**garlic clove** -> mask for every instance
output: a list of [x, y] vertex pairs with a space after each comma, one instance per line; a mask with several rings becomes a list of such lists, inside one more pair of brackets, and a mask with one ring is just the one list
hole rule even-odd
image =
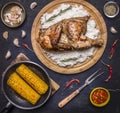
[[3, 32], [3, 38], [7, 40], [9, 35], [8, 31], [4, 31], [6, 32]]
[[117, 32], [117, 30], [113, 27], [111, 27], [110, 30], [113, 34], [116, 34]]
[[21, 30], [22, 36], [22, 38], [25, 38], [26, 34], [25, 30]]
[[11, 52], [12, 51], [8, 50], [5, 56], [5, 59], [9, 59], [11, 56]]
[[16, 37], [13, 41], [13, 43], [16, 47], [20, 47], [19, 42], [19, 41]]
[[34, 9], [37, 5], [37, 2], [32, 2], [30, 5], [30, 9]]

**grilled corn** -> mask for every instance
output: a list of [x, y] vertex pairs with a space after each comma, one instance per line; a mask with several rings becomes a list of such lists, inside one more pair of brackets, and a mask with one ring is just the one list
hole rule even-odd
[[45, 94], [46, 93], [48, 89], [48, 85], [39, 77], [29, 68], [24, 64], [21, 64], [16, 70], [16, 71], [29, 85], [40, 94]]
[[41, 96], [28, 85], [15, 71], [14, 73], [12, 73], [7, 81], [8, 86], [9, 86], [17, 93], [22, 97], [28, 101], [32, 104], [33, 104], [33, 105], [37, 103], [37, 102], [40, 98]]

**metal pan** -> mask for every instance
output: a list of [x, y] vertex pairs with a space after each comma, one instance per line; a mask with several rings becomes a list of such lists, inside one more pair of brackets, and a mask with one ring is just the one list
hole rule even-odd
[[[6, 106], [1, 112], [1, 113], [5, 113], [9, 112], [9, 111], [12, 105], [13, 106], [14, 106], [21, 109], [28, 110], [35, 109], [40, 107], [44, 104], [46, 103], [46, 102], [49, 98], [51, 94], [51, 88], [50, 79], [48, 73], [39, 65], [33, 62], [29, 61], [22, 61], [20, 62], [19, 62], [15, 64], [11, 65], [3, 72], [2, 79], [2, 90], [7, 100], [9, 101]], [[36, 103], [38, 104], [33, 105], [29, 103], [29, 102], [22, 98], [17, 94], [7, 85], [7, 81], [11, 73], [15, 72], [16, 68], [22, 64], [25, 64], [26, 65], [41, 78], [48, 84], [49, 88], [47, 92], [43, 95], [42, 96], [38, 102]]]

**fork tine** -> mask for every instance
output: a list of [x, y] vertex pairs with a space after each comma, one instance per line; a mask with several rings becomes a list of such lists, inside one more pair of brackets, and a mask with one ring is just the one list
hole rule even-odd
[[88, 81], [97, 73], [102, 69], [100, 68], [96, 71], [85, 80]]
[[90, 80], [90, 79], [87, 81], [89, 85], [91, 82], [92, 82], [98, 77], [104, 73], [105, 72], [101, 72], [101, 73], [97, 75]]

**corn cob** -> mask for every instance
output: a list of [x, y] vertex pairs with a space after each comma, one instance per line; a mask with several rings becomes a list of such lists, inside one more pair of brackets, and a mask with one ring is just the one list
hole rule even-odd
[[22, 97], [28, 101], [32, 104], [33, 104], [33, 105], [37, 103], [37, 102], [40, 98], [41, 96], [28, 85], [15, 71], [14, 73], [12, 73], [7, 81], [8, 86], [9, 86], [17, 93]]
[[22, 64], [16, 69], [16, 71], [29, 85], [40, 94], [45, 94], [48, 89], [48, 85], [39, 77], [30, 69], [26, 66], [27, 65]]

